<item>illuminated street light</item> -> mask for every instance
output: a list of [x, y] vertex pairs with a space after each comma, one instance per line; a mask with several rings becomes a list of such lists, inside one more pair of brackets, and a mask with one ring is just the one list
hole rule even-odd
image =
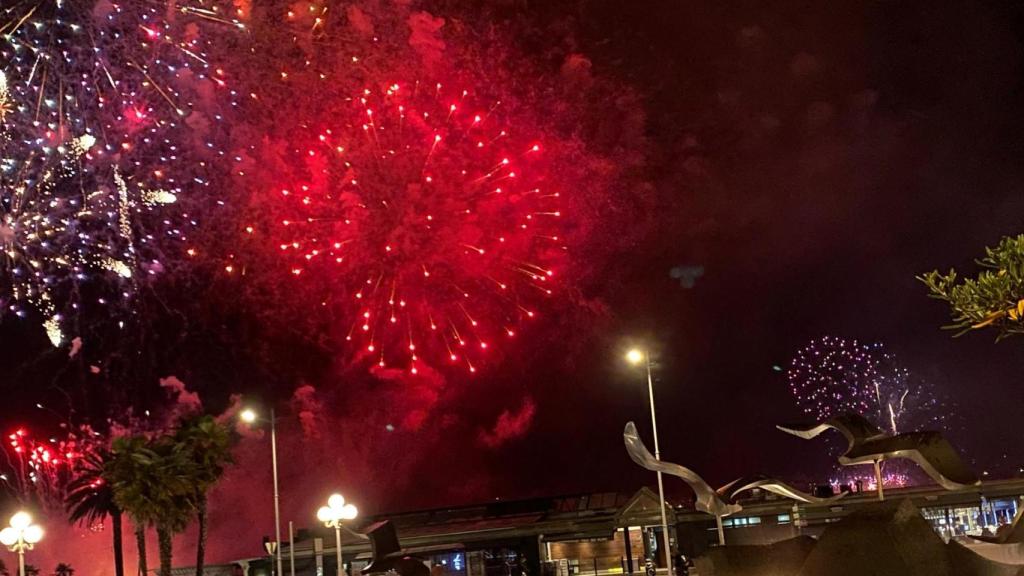
[[[276, 432], [276, 419], [274, 410], [271, 408], [269, 421], [271, 433], [272, 471], [273, 479], [274, 501], [275, 531], [275, 547], [274, 554], [276, 558], [277, 576], [283, 576], [283, 562], [281, 552], [280, 509], [280, 500], [277, 465]], [[261, 420], [255, 410], [249, 408], [245, 408], [239, 414], [240, 420], [248, 424], [252, 424]]]
[[40, 526], [33, 524], [31, 514], [20, 510], [10, 518], [9, 526], [0, 531], [0, 542], [19, 555], [19, 576], [25, 576], [25, 551], [33, 549], [35, 544], [42, 540], [43, 530]]
[[644, 353], [640, 350], [635, 348], [630, 350], [626, 355], [626, 359], [630, 364], [637, 365], [643, 361], [644, 357]]
[[355, 506], [346, 502], [343, 496], [337, 493], [330, 496], [328, 500], [328, 505], [318, 509], [316, 517], [328, 527], [334, 527], [336, 534], [337, 566], [337, 576], [345, 576], [344, 570], [342, 554], [341, 531], [342, 521], [355, 519], [358, 513]]
[[[649, 352], [643, 349], [633, 348], [626, 353], [626, 361], [635, 366], [645, 364], [654, 441], [655, 459], [660, 461], [660, 455], [655, 410], [655, 404], [653, 387], [652, 368]], [[666, 565], [668, 576], [673, 576], [673, 560], [671, 554], [670, 538], [668, 530], [666, 507], [663, 484], [662, 472], [658, 471], [657, 475], [659, 494]]]

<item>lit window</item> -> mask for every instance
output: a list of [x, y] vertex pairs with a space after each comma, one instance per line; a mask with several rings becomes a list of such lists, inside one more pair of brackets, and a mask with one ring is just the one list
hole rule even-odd
[[791, 518], [790, 514], [779, 514], [777, 517], [777, 523], [782, 524], [789, 523], [791, 522]]

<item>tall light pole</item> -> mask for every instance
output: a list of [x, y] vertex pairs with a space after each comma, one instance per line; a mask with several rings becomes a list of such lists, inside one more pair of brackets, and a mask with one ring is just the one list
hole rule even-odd
[[[269, 422], [271, 430], [272, 467], [273, 483], [274, 512], [275, 518], [275, 551], [277, 571], [276, 572], [277, 576], [283, 576], [283, 562], [281, 552], [280, 505], [280, 497], [278, 481], [277, 456], [276, 443], [276, 416], [273, 408], [271, 408]], [[241, 421], [251, 424], [256, 422], [260, 419], [255, 411], [247, 408], [240, 413]]]
[[337, 572], [337, 576], [345, 576], [342, 552], [341, 531], [342, 521], [356, 518], [358, 511], [354, 505], [346, 503], [342, 495], [335, 493], [329, 497], [327, 506], [320, 507], [317, 512], [317, 518], [328, 527], [334, 527], [336, 534]]
[[30, 514], [20, 510], [10, 518], [9, 526], [0, 531], [0, 542], [19, 555], [19, 576], [26, 576], [25, 565], [25, 551], [33, 549], [35, 544], [42, 540], [43, 532], [41, 527], [32, 523], [32, 518]]
[[[645, 364], [646, 374], [654, 440], [655, 458], [660, 461], [660, 453], [657, 429], [653, 386], [652, 369], [649, 351], [636, 348], [629, 350], [626, 356], [627, 361], [634, 365]], [[666, 504], [663, 485], [662, 473], [658, 470], [657, 474], [664, 545], [667, 572], [668, 576], [673, 576], [673, 561], [671, 553], [670, 540], [667, 521]]]

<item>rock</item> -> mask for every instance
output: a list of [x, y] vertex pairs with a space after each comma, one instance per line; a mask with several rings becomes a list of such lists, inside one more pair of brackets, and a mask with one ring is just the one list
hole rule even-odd
[[955, 576], [963, 576], [952, 571], [946, 545], [909, 500], [884, 502], [855, 512], [825, 529], [816, 545], [807, 558], [798, 576]]
[[808, 536], [801, 536], [796, 538], [785, 540], [768, 545], [750, 545], [728, 546], [714, 548], [695, 560], [696, 572], [702, 576], [796, 576], [808, 555], [815, 546], [815, 540]]

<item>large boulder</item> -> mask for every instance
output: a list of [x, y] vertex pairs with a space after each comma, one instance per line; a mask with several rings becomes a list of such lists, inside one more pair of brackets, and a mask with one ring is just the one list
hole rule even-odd
[[798, 576], [955, 576], [962, 576], [952, 572], [946, 546], [942, 540], [909, 500], [899, 500], [880, 503], [854, 512], [824, 530], [818, 542], [807, 558]]
[[808, 555], [815, 546], [815, 540], [808, 536], [801, 536], [767, 545], [736, 545], [713, 548], [695, 560], [696, 572], [702, 576], [796, 576]]

